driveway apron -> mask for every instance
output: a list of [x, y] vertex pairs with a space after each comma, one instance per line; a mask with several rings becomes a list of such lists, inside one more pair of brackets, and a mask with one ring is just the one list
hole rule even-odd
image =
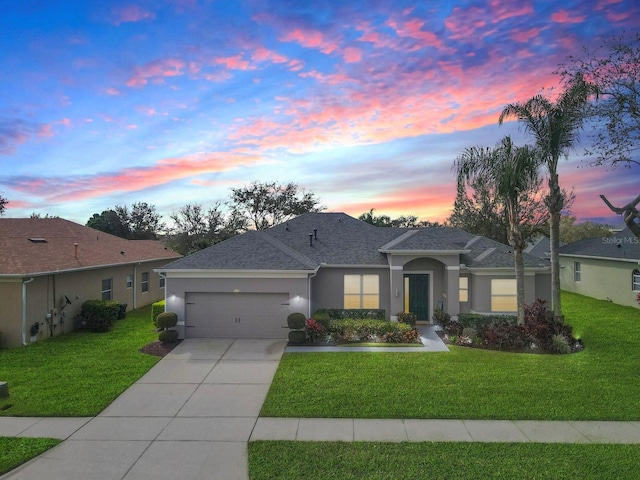
[[82, 425], [61, 444], [6, 475], [1, 479], [63, 478], [67, 480], [148, 480], [248, 479], [247, 444], [286, 345], [285, 340], [243, 339], [186, 339], [100, 414]]

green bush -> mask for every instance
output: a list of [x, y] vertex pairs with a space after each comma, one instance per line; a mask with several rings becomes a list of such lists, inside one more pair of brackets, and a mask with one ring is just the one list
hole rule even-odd
[[328, 315], [330, 319], [369, 319], [386, 320], [386, 311], [383, 309], [318, 309], [314, 315], [314, 318], [319, 313]]
[[305, 328], [306, 318], [304, 314], [299, 312], [295, 312], [288, 315], [287, 320], [287, 324], [289, 329], [296, 330], [301, 330]]
[[566, 354], [571, 353], [571, 347], [566, 337], [561, 335], [553, 335], [551, 341], [551, 348], [552, 352], [562, 354]]
[[175, 327], [177, 324], [177, 314], [173, 312], [164, 312], [157, 315], [156, 323], [158, 328], [167, 329]]
[[296, 344], [304, 343], [306, 340], [306, 332], [301, 330], [290, 330], [288, 336], [289, 342]]
[[110, 330], [117, 319], [120, 311], [120, 302], [109, 300], [87, 300], [82, 305], [80, 314], [85, 323], [84, 324], [86, 329], [92, 332], [106, 332]]
[[159, 341], [163, 343], [172, 343], [178, 340], [178, 335], [179, 337], [178, 331], [174, 330], [164, 330], [159, 333]]
[[330, 315], [326, 309], [321, 309], [316, 311], [313, 315], [313, 320], [314, 320], [319, 324], [326, 330], [329, 326], [331, 319]]
[[417, 316], [415, 313], [409, 312], [403, 312], [405, 311], [397, 313], [397, 318], [398, 322], [405, 323], [413, 327], [416, 325], [417, 320]]
[[165, 311], [165, 300], [161, 300], [152, 304], [151, 312], [152, 322], [157, 328], [158, 326], [156, 322], [157, 316]]
[[384, 341], [386, 337], [390, 342], [399, 337], [401, 342], [404, 334], [413, 329], [408, 324], [383, 320], [344, 319], [345, 320], [332, 320], [329, 325], [327, 332], [337, 341], [372, 341], [378, 339]]
[[513, 315], [499, 315], [462, 313], [458, 315], [458, 322], [462, 328], [470, 327], [475, 329], [478, 331], [492, 323], [495, 325], [513, 325], [517, 324], [517, 317]]

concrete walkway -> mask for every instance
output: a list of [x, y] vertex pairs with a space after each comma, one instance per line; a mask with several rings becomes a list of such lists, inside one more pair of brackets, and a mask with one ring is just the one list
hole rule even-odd
[[337, 441], [409, 441], [595, 443], [640, 443], [640, 422], [520, 421], [347, 419], [257, 418], [285, 347], [285, 341], [263, 340], [191, 339], [183, 342], [95, 418], [46, 418], [0, 417], [0, 436], [51, 437], [66, 441], [0, 478], [32, 480], [54, 478], [69, 480], [101, 480], [248, 479], [247, 442], [258, 440]]

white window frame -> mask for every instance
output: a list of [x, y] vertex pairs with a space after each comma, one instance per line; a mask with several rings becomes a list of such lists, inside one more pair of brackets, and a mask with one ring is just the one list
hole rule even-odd
[[133, 275], [129, 274], [126, 277], [126, 287], [127, 289], [131, 289], [133, 286]]
[[640, 291], [640, 270], [636, 269], [634, 269], [632, 273], [632, 291]]
[[160, 275], [159, 278], [159, 287], [160, 289], [164, 289], [166, 284], [166, 280], [164, 276]]
[[[517, 312], [517, 286], [516, 279], [491, 279], [491, 312]], [[494, 299], [496, 303], [499, 301], [510, 300], [513, 304], [513, 308], [507, 309], [500, 309], [494, 308]], [[497, 290], [504, 290], [505, 288], [512, 289], [512, 293], [493, 293]]]
[[581, 262], [578, 261], [574, 261], [574, 281], [577, 282], [581, 282]]
[[[358, 297], [359, 301], [359, 309], [379, 309], [380, 301], [380, 295], [379, 274], [345, 274], [343, 281], [343, 307], [346, 309], [355, 307], [347, 306], [347, 297], [353, 298]], [[359, 288], [357, 292], [351, 292], [347, 293], [347, 285], [348, 279], [353, 280], [353, 277], [359, 277]], [[364, 286], [369, 283], [365, 277], [376, 286], [376, 292], [364, 292]], [[369, 306], [365, 306], [365, 300], [370, 300], [375, 298], [375, 307]], [[376, 277], [374, 282], [372, 277]]]
[[[112, 277], [107, 279], [103, 279], [101, 282], [101, 296], [102, 300], [112, 300], [113, 298], [113, 281]], [[104, 281], [105, 282], [109, 282], [108, 286], [109, 287], [105, 289]]]
[[141, 275], [141, 292], [146, 294], [149, 290], [149, 272], [142, 272]]
[[459, 279], [459, 301], [462, 302], [468, 302], [469, 300], [469, 277], [460, 276]]

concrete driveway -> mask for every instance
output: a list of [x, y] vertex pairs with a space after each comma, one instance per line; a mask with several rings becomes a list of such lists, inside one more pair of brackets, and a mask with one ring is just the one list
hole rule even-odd
[[285, 340], [241, 339], [186, 339], [143, 377], [121, 395], [97, 417], [88, 420], [61, 444], [6, 475], [3, 479], [63, 478], [67, 480], [148, 480], [244, 479], [248, 479], [247, 460], [247, 443], [255, 426], [262, 405], [286, 345]]

